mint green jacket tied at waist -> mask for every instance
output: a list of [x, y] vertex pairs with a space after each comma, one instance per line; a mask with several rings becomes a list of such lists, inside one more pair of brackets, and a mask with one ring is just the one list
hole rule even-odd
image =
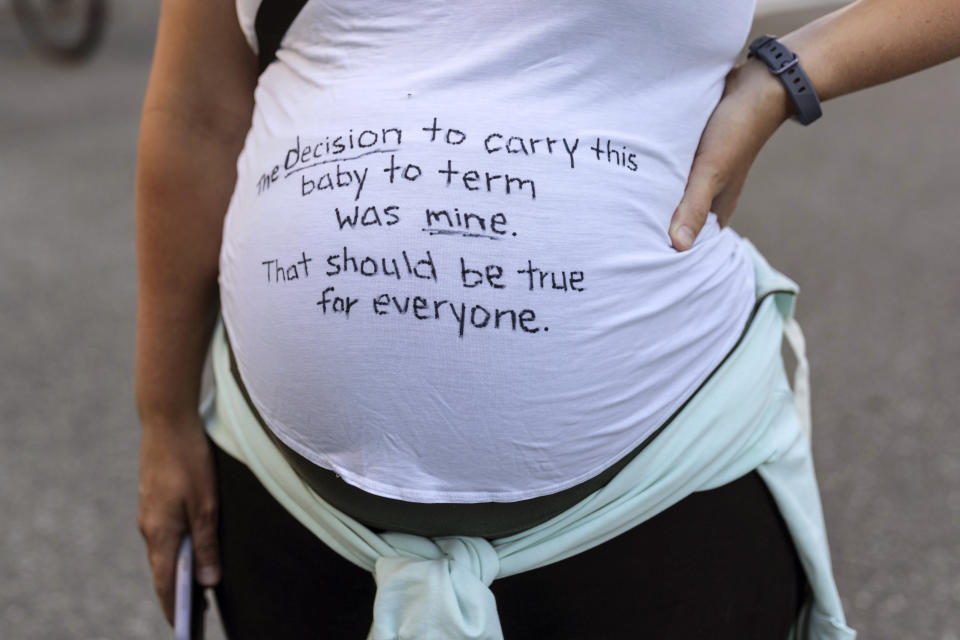
[[[695, 492], [719, 487], [757, 469], [769, 488], [789, 528], [812, 590], [795, 635], [803, 639], [853, 639], [857, 634], [847, 626], [833, 576], [809, 440], [809, 392], [802, 334], [792, 315], [798, 285], [771, 267], [747, 239], [743, 239], [755, 265], [758, 307], [741, 341], [672, 421], [610, 483], [551, 520], [511, 536], [495, 539], [463, 536], [430, 538], [394, 532], [376, 533], [325, 502], [300, 479], [251, 414], [233, 378], [222, 323], [217, 329], [211, 350], [217, 390], [203, 405], [207, 431], [218, 445], [245, 464], [280, 503], [322, 541], [351, 562], [374, 573], [377, 589], [369, 640], [503, 639], [493, 593], [488, 588], [493, 580], [550, 564], [594, 547], [643, 522]], [[789, 386], [779, 349], [785, 335], [798, 358], [794, 389]]]

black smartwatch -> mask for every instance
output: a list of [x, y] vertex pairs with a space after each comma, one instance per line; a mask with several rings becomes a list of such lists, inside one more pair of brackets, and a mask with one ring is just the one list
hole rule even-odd
[[819, 98], [812, 84], [800, 65], [797, 55], [777, 40], [774, 36], [764, 35], [750, 43], [748, 57], [755, 57], [763, 61], [768, 67], [771, 73], [777, 76], [782, 82], [796, 107], [796, 114], [794, 118], [804, 125], [809, 125], [822, 115]]

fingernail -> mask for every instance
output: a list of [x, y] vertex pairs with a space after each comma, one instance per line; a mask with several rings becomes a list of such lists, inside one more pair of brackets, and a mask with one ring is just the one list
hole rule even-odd
[[206, 587], [211, 587], [216, 585], [219, 581], [220, 575], [218, 568], [210, 566], [198, 568], [197, 575], [197, 582]]
[[680, 244], [677, 248], [686, 249], [691, 247], [694, 242], [695, 238], [694, 234], [690, 228], [686, 226], [681, 226], [676, 233], [676, 237]]

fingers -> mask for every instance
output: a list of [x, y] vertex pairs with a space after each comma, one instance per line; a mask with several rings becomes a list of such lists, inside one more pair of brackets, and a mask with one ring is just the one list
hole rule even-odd
[[173, 528], [164, 523], [147, 520], [139, 522], [139, 529], [147, 545], [148, 558], [153, 578], [154, 588], [162, 607], [164, 615], [169, 624], [173, 625], [174, 607], [175, 573], [176, 560], [179, 543], [184, 533], [182, 529]]
[[693, 164], [683, 198], [674, 213], [670, 224], [669, 233], [673, 247], [679, 251], [689, 250], [705, 223], [716, 196], [724, 188], [725, 176], [707, 160], [698, 155]]
[[198, 498], [188, 505], [188, 515], [193, 543], [193, 547], [195, 570], [195, 578], [198, 583], [206, 587], [213, 587], [219, 582], [220, 576], [219, 550], [217, 532], [217, 505], [215, 496], [209, 494]]
[[727, 226], [732, 215], [737, 206], [746, 178], [745, 174], [730, 178], [721, 192], [715, 196], [710, 210], [717, 215], [718, 223], [721, 228]]

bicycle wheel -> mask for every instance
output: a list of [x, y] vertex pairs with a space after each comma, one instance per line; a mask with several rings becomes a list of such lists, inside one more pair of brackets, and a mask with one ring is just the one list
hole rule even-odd
[[107, 13], [106, 0], [13, 0], [14, 14], [28, 38], [35, 47], [45, 54], [61, 60], [78, 61], [87, 57], [95, 50], [103, 35]]

